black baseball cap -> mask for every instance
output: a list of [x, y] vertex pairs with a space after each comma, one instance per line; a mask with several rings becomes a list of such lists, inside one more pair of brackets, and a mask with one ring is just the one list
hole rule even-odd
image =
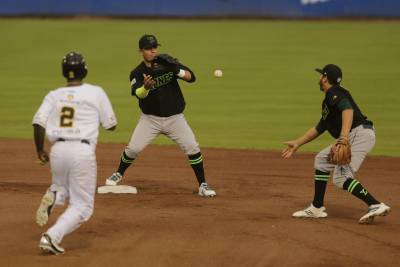
[[143, 49], [156, 48], [160, 45], [157, 40], [155, 36], [154, 35], [144, 34], [139, 40], [139, 49]]
[[327, 76], [328, 80], [331, 84], [340, 84], [340, 83], [342, 80], [342, 72], [339, 66], [338, 66], [334, 64], [328, 64], [321, 69], [317, 68], [315, 70], [321, 74]]

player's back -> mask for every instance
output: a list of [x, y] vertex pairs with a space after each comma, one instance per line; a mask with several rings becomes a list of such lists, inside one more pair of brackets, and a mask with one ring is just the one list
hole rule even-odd
[[62, 87], [50, 92], [46, 97], [42, 105], [34, 119], [45, 122], [46, 133], [50, 141], [55, 141], [60, 138], [68, 140], [87, 140], [93, 143], [97, 143], [98, 129], [100, 123], [106, 128], [116, 125], [116, 120], [107, 96], [102, 88], [90, 84], [84, 83], [84, 84], [73, 86]]

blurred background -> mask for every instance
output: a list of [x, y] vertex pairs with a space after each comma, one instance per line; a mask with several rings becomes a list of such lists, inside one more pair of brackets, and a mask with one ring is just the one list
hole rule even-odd
[[[400, 1], [388, 0], [287, 0], [276, 1], [236, 0], [171, 1], [101, 0], [2, 0], [0, 7], [0, 48], [2, 52], [0, 63], [1, 96], [2, 102], [0, 109], [1, 119], [0, 138], [31, 138], [31, 123], [32, 117], [48, 91], [64, 85], [65, 81], [61, 74], [61, 59], [68, 51], [79, 51], [85, 56], [90, 69], [86, 82], [102, 86], [110, 97], [119, 121], [117, 133], [101, 133], [100, 141], [125, 143], [129, 140], [140, 113], [135, 97], [130, 96], [128, 73], [142, 61], [138, 51], [138, 39], [145, 33], [155, 34], [162, 45], [160, 52], [170, 53], [194, 71], [198, 79], [194, 84], [180, 83], [187, 103], [185, 114], [202, 147], [214, 147], [281, 150], [283, 141], [296, 138], [320, 119], [322, 95], [317, 84], [319, 77], [314, 68], [330, 63], [338, 64], [344, 72], [343, 86], [350, 90], [364, 113], [375, 123], [378, 139], [373, 154], [399, 156], [400, 114], [400, 96], [397, 81], [400, 76]], [[318, 151], [333, 140], [327, 133], [316, 141], [304, 147], [302, 151]], [[214, 78], [214, 69], [222, 69], [223, 78]], [[155, 140], [157, 144], [172, 144], [164, 137]]]

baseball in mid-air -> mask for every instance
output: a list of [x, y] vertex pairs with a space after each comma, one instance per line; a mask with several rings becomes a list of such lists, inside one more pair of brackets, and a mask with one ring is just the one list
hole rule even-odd
[[217, 68], [214, 72], [214, 76], [217, 78], [219, 78], [223, 76], [223, 74], [222, 70], [218, 69]]

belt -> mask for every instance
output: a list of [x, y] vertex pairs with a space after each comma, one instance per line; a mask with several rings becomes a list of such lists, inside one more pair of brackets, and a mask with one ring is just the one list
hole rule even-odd
[[374, 129], [373, 125], [369, 124], [364, 124], [361, 126], [365, 129], [372, 129], [373, 130]]
[[[73, 141], [71, 140], [67, 140], [63, 138], [59, 138], [55, 141], [58, 142]], [[90, 142], [88, 140], [84, 139], [80, 140], [80, 142], [86, 144], [90, 145]]]

